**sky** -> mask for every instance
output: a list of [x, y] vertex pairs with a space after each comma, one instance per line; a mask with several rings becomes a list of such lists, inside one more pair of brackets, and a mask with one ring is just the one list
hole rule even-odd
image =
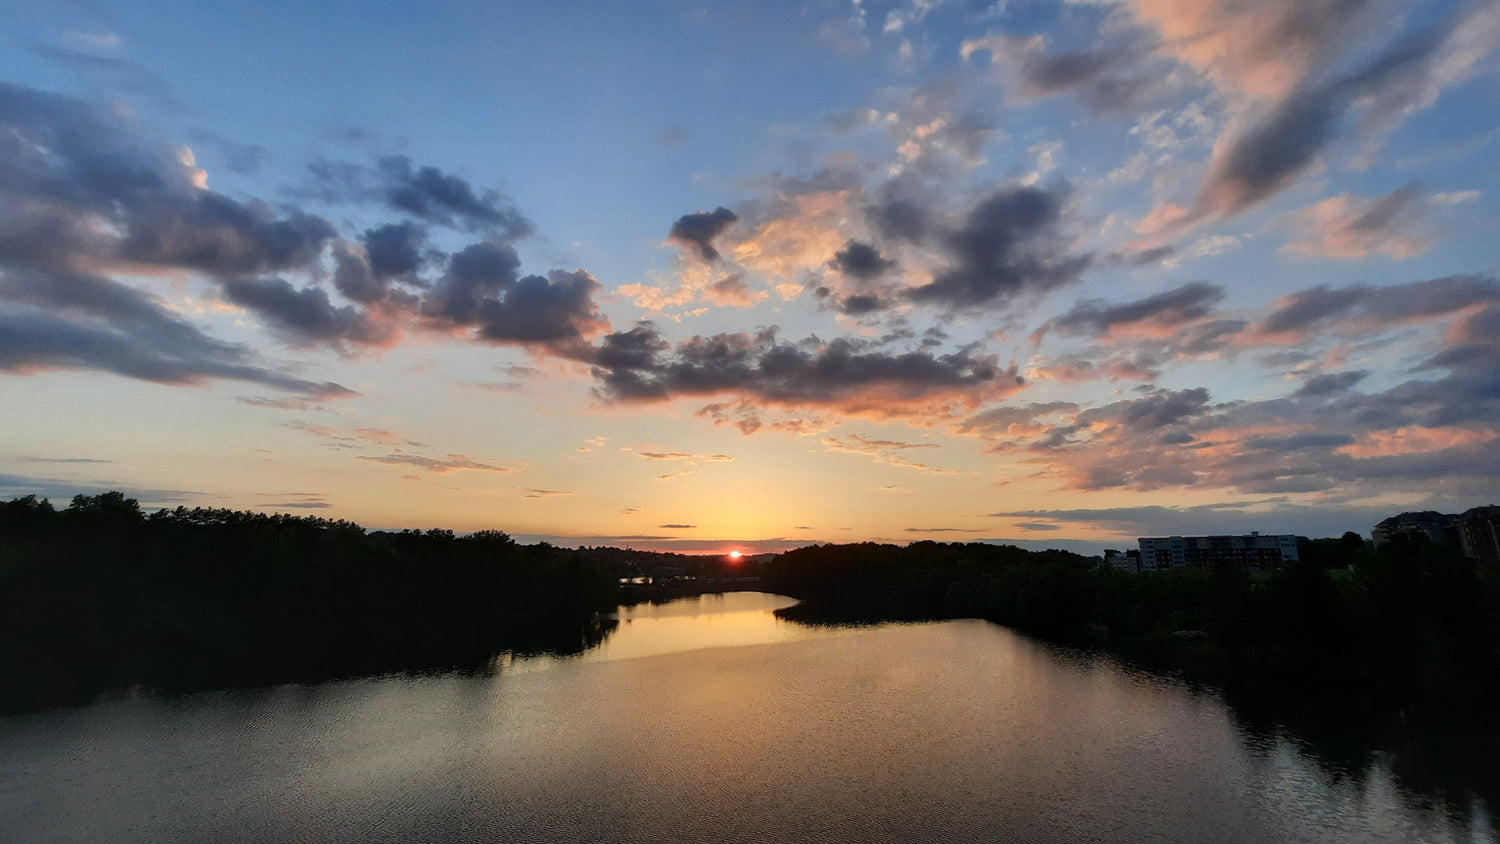
[[0, 2], [0, 499], [125, 491], [146, 507], [206, 506], [323, 516], [377, 528], [500, 529], [522, 540], [704, 552], [777, 550], [819, 542], [999, 541], [1093, 552], [1151, 535], [1251, 532], [1335, 536], [1405, 510], [1460, 511], [1500, 499], [1500, 2], [1358, 0], [815, 0], [799, 3], [222, 2]]

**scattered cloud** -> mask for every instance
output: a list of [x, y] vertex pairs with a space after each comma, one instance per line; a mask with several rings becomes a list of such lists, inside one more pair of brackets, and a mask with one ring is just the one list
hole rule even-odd
[[359, 456], [358, 459], [385, 464], [411, 466], [419, 468], [434, 474], [444, 474], [455, 471], [467, 470], [488, 471], [504, 473], [517, 471], [519, 467], [496, 462], [477, 459], [468, 455], [458, 454], [450, 454], [443, 457], [431, 457], [419, 455], [398, 453], [382, 456]]
[[972, 208], [960, 227], [941, 238], [942, 247], [952, 263], [936, 273], [931, 282], [911, 289], [908, 294], [914, 302], [953, 309], [1002, 304], [1024, 294], [1041, 293], [1078, 280], [1091, 259], [1086, 255], [1068, 254], [1068, 242], [1061, 230], [1064, 190], [1049, 191], [1033, 187], [1005, 188], [988, 196]]
[[877, 439], [861, 434], [855, 434], [845, 437], [824, 437], [821, 442], [826, 449], [833, 452], [858, 454], [870, 457], [881, 463], [918, 470], [929, 474], [950, 475], [961, 474], [956, 470], [939, 468], [911, 459], [905, 455], [923, 450], [941, 448], [940, 444], [934, 442], [910, 443], [901, 441]]
[[730, 462], [734, 460], [732, 456], [721, 454], [702, 454], [675, 452], [648, 452], [636, 451], [637, 455], [647, 460], [660, 461], [686, 460], [693, 461], [724, 462]]
[[281, 423], [283, 427], [298, 430], [332, 443], [363, 443], [382, 446], [406, 446], [416, 448], [426, 448], [426, 443], [406, 438], [396, 432], [386, 429], [367, 427], [353, 427], [346, 429], [335, 428], [330, 426], [298, 420], [291, 420]]
[[1019, 389], [1023, 382], [1013, 366], [1003, 368], [994, 357], [963, 350], [940, 357], [921, 350], [894, 354], [872, 348], [869, 343], [841, 338], [825, 343], [813, 338], [794, 343], [781, 342], [773, 331], [692, 337], [671, 348], [648, 322], [627, 332], [606, 335], [594, 355], [598, 393], [609, 400], [639, 402], [698, 396], [735, 395], [764, 404], [835, 407], [848, 412], [888, 417], [921, 406], [939, 412], [953, 406], [975, 407], [981, 401]]
[[315, 493], [270, 493], [262, 495], [258, 507], [262, 509], [288, 509], [295, 510], [318, 509], [328, 509], [333, 506], [324, 495]]
[[1375, 254], [1382, 254], [1399, 261], [1422, 254], [1432, 246], [1437, 235], [1425, 225], [1421, 215], [1423, 191], [1413, 182], [1382, 196], [1365, 202], [1345, 194], [1326, 198], [1295, 213], [1286, 223], [1298, 230], [1299, 237], [1281, 248], [1285, 251], [1305, 257], [1359, 260]]
[[711, 263], [719, 259], [720, 255], [711, 242], [738, 220], [739, 216], [725, 207], [719, 207], [711, 212], [697, 212], [684, 215], [673, 223], [668, 236], [669, 241], [680, 246], [703, 261]]
[[1214, 306], [1224, 299], [1225, 291], [1221, 286], [1207, 282], [1193, 282], [1188, 284], [1134, 301], [1115, 304], [1099, 299], [1089, 299], [1078, 302], [1065, 314], [1048, 321], [1039, 331], [1037, 338], [1050, 329], [1066, 334], [1103, 337], [1119, 331], [1159, 336], [1165, 332], [1170, 332], [1185, 324], [1201, 320], [1212, 312]]
[[1108, 44], [1067, 52], [1048, 52], [1045, 38], [1040, 35], [1023, 36], [998, 34], [965, 40], [960, 47], [960, 57], [969, 62], [976, 53], [987, 52], [1015, 95], [1022, 99], [1034, 99], [1064, 93], [1072, 94], [1091, 109], [1103, 112], [1116, 112], [1143, 107], [1163, 91], [1163, 75], [1150, 73], [1141, 63], [1150, 45], [1141, 43]]
[[[1305, 66], [1316, 56], [1324, 35], [1337, 37], [1342, 25], [1302, 26], [1319, 16], [1306, 14], [1303, 3], [1289, 4], [1284, 20], [1298, 22], [1295, 32], [1308, 34], [1293, 53], [1269, 47], [1261, 49], [1275, 58], [1267, 62], [1246, 61], [1243, 68], [1210, 71], [1217, 77], [1247, 86], [1249, 91], [1280, 96], [1265, 116], [1245, 122], [1217, 143], [1208, 174], [1193, 203], [1188, 221], [1233, 215], [1264, 202], [1293, 183], [1316, 163], [1326, 148], [1338, 138], [1348, 115], [1353, 111], [1367, 134], [1398, 123], [1408, 114], [1430, 106], [1442, 89], [1467, 76], [1500, 35], [1500, 24], [1487, 4], [1478, 3], [1428, 28], [1406, 32], [1352, 70], [1326, 75], [1309, 75]], [[1345, 3], [1328, 0], [1323, 9], [1336, 13]], [[1255, 15], [1268, 23], [1276, 19], [1256, 10]], [[1206, 5], [1226, 10], [1231, 4], [1211, 2]], [[1225, 43], [1238, 38], [1225, 31]], [[1278, 34], [1284, 44], [1299, 43]], [[1248, 38], [1240, 43], [1260, 43]]]
[[[379, 200], [387, 208], [431, 224], [484, 235], [485, 239], [447, 257], [429, 248], [423, 226], [408, 221], [369, 228], [358, 242], [344, 239], [331, 222], [303, 210], [230, 197], [211, 190], [190, 149], [166, 143], [119, 109], [11, 85], [0, 85], [0, 198], [7, 206], [0, 232], [0, 371], [23, 373], [63, 368], [89, 369], [166, 384], [194, 385], [225, 378], [253, 382], [311, 399], [353, 394], [341, 385], [304, 379], [242, 345], [215, 339], [165, 306], [156, 296], [112, 277], [190, 273], [213, 280], [223, 301], [245, 310], [295, 348], [325, 346], [347, 354], [394, 345], [411, 328], [454, 332], [482, 342], [520, 344], [547, 351], [581, 343], [609, 327], [592, 302], [600, 285], [583, 270], [518, 277], [519, 261], [508, 241], [529, 233], [532, 227], [503, 196], [399, 156], [382, 159], [373, 167], [331, 165], [315, 170], [327, 201]], [[332, 259], [334, 287], [349, 303], [337, 302], [320, 283]], [[428, 267], [445, 268], [436, 280], [421, 276]]]
[[508, 241], [532, 234], [534, 226], [515, 206], [512, 200], [494, 189], [477, 188], [469, 181], [431, 166], [417, 165], [406, 155], [383, 156], [370, 165], [342, 161], [320, 160], [308, 166], [309, 184], [288, 192], [296, 198], [316, 199], [329, 204], [377, 203], [388, 209], [437, 225]]

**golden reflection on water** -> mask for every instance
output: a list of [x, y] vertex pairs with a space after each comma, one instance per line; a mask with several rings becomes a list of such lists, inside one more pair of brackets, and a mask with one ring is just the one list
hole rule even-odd
[[621, 609], [619, 629], [597, 653], [552, 660], [518, 657], [492, 675], [391, 676], [308, 686], [129, 701], [0, 720], [0, 840], [89, 842], [236, 841], [284, 844], [386, 841], [700, 842], [1096, 842], [1244, 842], [1494, 841], [1496, 830], [1485, 800], [1402, 791], [1388, 762], [1339, 776], [1293, 740], [1276, 732], [1247, 733], [1218, 698], [1090, 656], [1064, 652], [979, 620], [843, 629], [798, 627], [770, 615], [786, 598], [748, 592]]
[[687, 597], [660, 604], [640, 604], [622, 607], [613, 615], [620, 624], [602, 643], [580, 655], [565, 657], [540, 656], [508, 658], [494, 662], [494, 669], [504, 673], [522, 673], [550, 668], [560, 663], [601, 662], [655, 656], [703, 649], [779, 643], [851, 634], [852, 629], [816, 627], [784, 621], [773, 615], [773, 611], [798, 603], [794, 598], [758, 592], [732, 592]]

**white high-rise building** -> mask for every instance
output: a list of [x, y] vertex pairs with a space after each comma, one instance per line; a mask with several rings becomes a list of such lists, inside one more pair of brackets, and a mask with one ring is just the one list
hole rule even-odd
[[1250, 535], [1177, 536], [1138, 539], [1141, 556], [1141, 570], [1145, 571], [1169, 568], [1199, 568], [1247, 570], [1274, 569], [1286, 562], [1298, 560], [1297, 537], [1293, 535], [1264, 535], [1253, 531]]

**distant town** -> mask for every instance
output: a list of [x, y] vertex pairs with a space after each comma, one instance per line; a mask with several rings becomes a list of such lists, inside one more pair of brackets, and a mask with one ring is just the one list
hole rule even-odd
[[[1252, 532], [1247, 535], [1220, 535], [1143, 537], [1138, 539], [1138, 549], [1104, 551], [1104, 566], [1120, 571], [1137, 572], [1189, 568], [1253, 571], [1278, 569], [1285, 563], [1300, 560], [1299, 543], [1308, 539], [1294, 535]], [[1431, 511], [1404, 512], [1380, 521], [1372, 530], [1371, 537], [1376, 548], [1399, 540], [1432, 543], [1457, 552], [1459, 556], [1483, 563], [1500, 563], [1500, 506], [1489, 505], [1472, 508], [1460, 514], [1447, 514]], [[1344, 535], [1362, 543], [1364, 539], [1351, 531]]]

